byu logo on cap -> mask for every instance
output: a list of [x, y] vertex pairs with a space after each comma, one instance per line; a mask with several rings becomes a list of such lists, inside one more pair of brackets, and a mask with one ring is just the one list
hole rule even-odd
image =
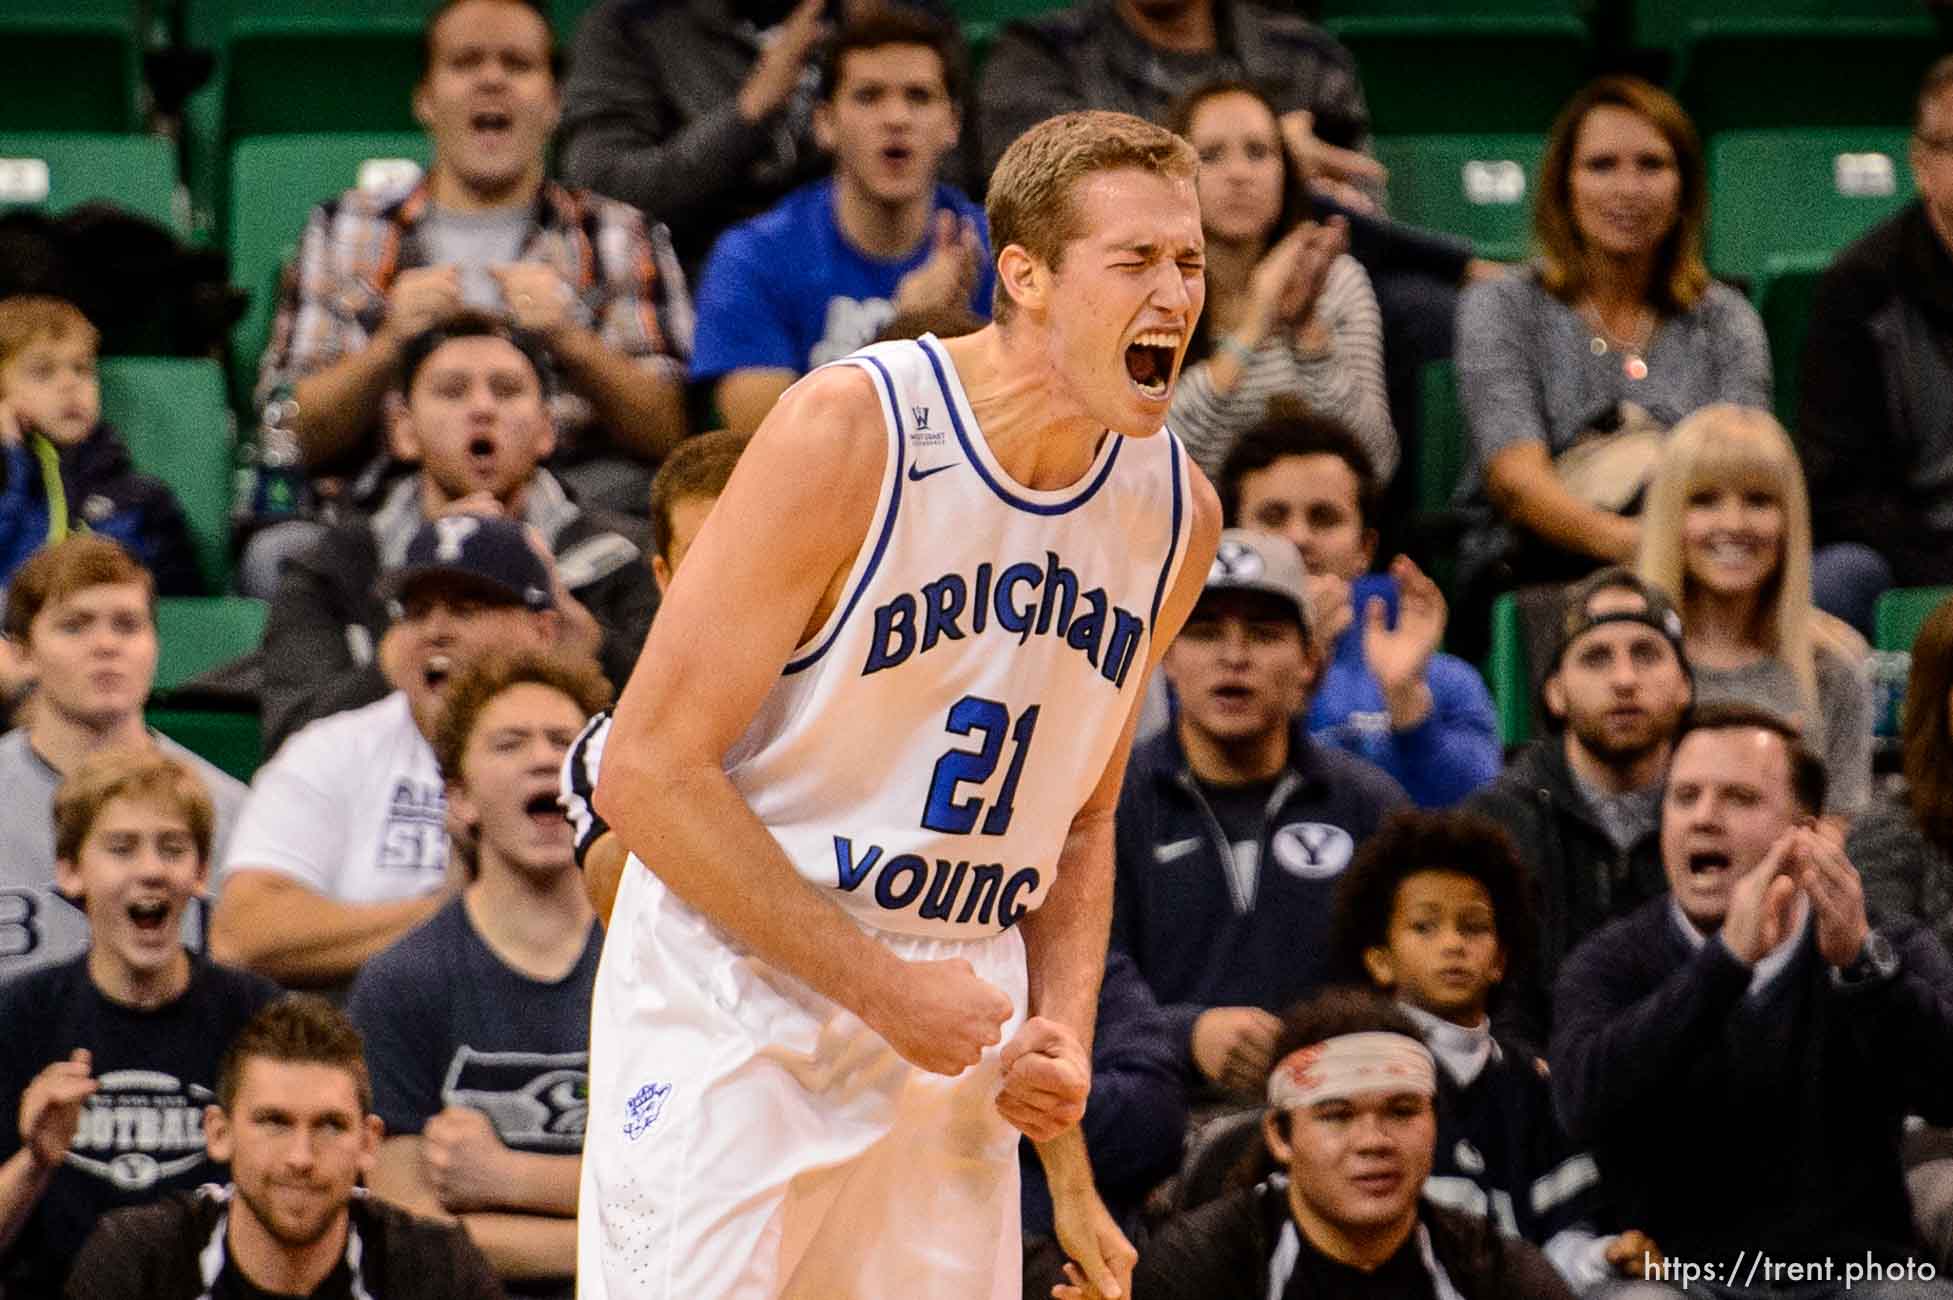
[[1263, 569], [1263, 560], [1261, 555], [1249, 545], [1230, 539], [1220, 542], [1208, 581], [1212, 582], [1228, 580], [1241, 581], [1254, 579], [1260, 575]]
[[442, 517], [434, 521], [438, 539], [435, 561], [446, 564], [458, 562], [461, 558], [463, 546], [467, 539], [480, 529], [481, 523], [477, 517], [463, 514]]

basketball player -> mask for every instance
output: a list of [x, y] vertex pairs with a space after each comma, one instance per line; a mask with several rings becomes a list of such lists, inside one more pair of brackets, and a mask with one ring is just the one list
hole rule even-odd
[[788, 391], [755, 435], [677, 575], [614, 718], [594, 802], [631, 853], [597, 979], [579, 1241], [579, 1284], [589, 1300], [803, 1297], [821, 1300], [1012, 1300], [1021, 1288], [1015, 1152], [1019, 1130], [1036, 1142], [1051, 1179], [1060, 1241], [1101, 1295], [1123, 1293], [1134, 1255], [1094, 1193], [1077, 1124], [1089, 1086], [1089, 1045], [1109, 922], [1114, 814], [1143, 680], [1200, 592], [1219, 534], [1217, 498], [1161, 422], [1205, 293], [1193, 151], [1175, 136], [1126, 115], [1081, 112], [1043, 122], [1010, 147], [991, 182], [988, 206], [999, 280], [995, 325], [960, 339], [884, 343], [814, 373]]

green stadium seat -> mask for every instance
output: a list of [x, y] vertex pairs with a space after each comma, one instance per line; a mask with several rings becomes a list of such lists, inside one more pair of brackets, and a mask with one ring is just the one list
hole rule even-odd
[[161, 479], [171, 487], [185, 511], [207, 590], [220, 593], [227, 588], [230, 568], [230, 515], [234, 490], [234, 423], [227, 404], [223, 373], [216, 362], [203, 359], [153, 358], [109, 358], [100, 363], [103, 414], [120, 432], [138, 469]]
[[1780, 420], [1787, 428], [1796, 429], [1801, 383], [1802, 357], [1818, 283], [1831, 260], [1830, 254], [1772, 255], [1758, 281], [1755, 296], [1770, 344], [1773, 365], [1775, 409]]
[[274, 136], [241, 141], [232, 159], [232, 172], [235, 182], [227, 227], [232, 282], [250, 293], [249, 308], [233, 333], [234, 380], [239, 397], [249, 396], [275, 313], [279, 271], [294, 253], [312, 206], [354, 187], [394, 184], [403, 176], [403, 162], [426, 166], [431, 142], [423, 132], [408, 133]]
[[1756, 280], [1772, 255], [1833, 254], [1909, 202], [1913, 195], [1907, 127], [1744, 131], [1719, 135], [1710, 140], [1708, 261], [1716, 274]]
[[264, 601], [236, 596], [163, 598], [157, 602], [157, 626], [160, 650], [154, 684], [157, 694], [169, 693], [190, 679], [256, 650], [262, 641], [269, 607]]
[[1926, 69], [1944, 48], [1936, 27], [1922, 11], [1893, 17], [1860, 17], [1834, 11], [1799, 17], [1792, 14], [1692, 21], [1677, 54], [1674, 84], [1705, 139], [1723, 131], [1794, 127], [1900, 126], [1911, 121], [1914, 95]]
[[1387, 13], [1326, 19], [1325, 26], [1352, 51], [1360, 73], [1376, 136], [1458, 133], [1544, 133], [1565, 101], [1586, 81], [1592, 39], [1584, 23], [1569, 14], [1432, 16]]
[[1922, 625], [1949, 596], [1953, 596], [1953, 587], [1890, 588], [1880, 596], [1874, 610], [1875, 648], [1880, 651], [1909, 651]]
[[0, 7], [0, 86], [7, 88], [0, 100], [0, 131], [127, 132], [137, 130], [141, 119], [137, 0], [9, 0]]
[[1457, 394], [1453, 362], [1447, 361], [1428, 362], [1420, 368], [1417, 486], [1416, 505], [1420, 512], [1439, 512], [1451, 508], [1469, 458], [1468, 434]]
[[1529, 250], [1532, 200], [1545, 143], [1544, 135], [1444, 135], [1381, 137], [1375, 143], [1375, 155], [1389, 170], [1390, 213], [1410, 225], [1456, 234], [1471, 239], [1482, 257], [1508, 261], [1524, 260]]
[[232, 148], [244, 138], [258, 135], [418, 131], [410, 101], [419, 77], [419, 37], [430, 0], [187, 0], [189, 41], [214, 52], [218, 63], [212, 81], [190, 100], [187, 112], [192, 188], [205, 223], [214, 231], [228, 214], [232, 186], [228, 173]]
[[1509, 747], [1525, 743], [1531, 738], [1533, 707], [1531, 673], [1516, 593], [1508, 592], [1497, 597], [1492, 608], [1492, 635], [1490, 651], [1482, 672], [1491, 689], [1503, 745]]
[[252, 712], [153, 706], [146, 710], [147, 724], [243, 783], [249, 784], [263, 759], [263, 744], [258, 716]]
[[48, 133], [0, 133], [0, 209], [32, 208], [57, 213], [90, 201], [109, 201], [185, 234], [186, 226], [178, 214], [176, 165], [171, 143], [158, 136]]

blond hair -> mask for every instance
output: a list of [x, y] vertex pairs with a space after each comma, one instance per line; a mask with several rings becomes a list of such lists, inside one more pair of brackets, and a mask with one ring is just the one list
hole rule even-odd
[[[1060, 114], [1036, 124], [1009, 145], [993, 171], [986, 199], [986, 212], [993, 255], [1014, 243], [1055, 271], [1059, 266], [1066, 246], [1083, 235], [1075, 197], [1079, 183], [1098, 173], [1129, 169], [1191, 182], [1197, 174], [1198, 160], [1191, 144], [1165, 129], [1128, 114], [1095, 110]], [[1006, 321], [1015, 306], [1000, 280], [993, 298], [993, 318]]]
[[1780, 506], [1784, 525], [1777, 567], [1758, 594], [1763, 649], [1788, 663], [1799, 685], [1808, 716], [1821, 722], [1815, 658], [1819, 633], [1810, 600], [1811, 528], [1806, 484], [1800, 462], [1783, 426], [1767, 411], [1722, 402], [1698, 409], [1673, 428], [1646, 496], [1636, 568], [1643, 580], [1663, 591], [1687, 616], [1689, 580], [1684, 552], [1683, 523], [1690, 499], [1705, 488], [1767, 492]]
[[0, 367], [4, 367], [31, 343], [44, 339], [58, 341], [77, 335], [84, 339], [92, 352], [99, 345], [99, 333], [82, 312], [65, 300], [45, 295], [21, 294], [0, 299]]
[[118, 798], [153, 803], [179, 814], [188, 825], [200, 862], [209, 862], [215, 819], [213, 803], [204, 782], [187, 763], [154, 749], [107, 749], [89, 754], [58, 786], [53, 803], [56, 859], [76, 863], [90, 831], [108, 804]]

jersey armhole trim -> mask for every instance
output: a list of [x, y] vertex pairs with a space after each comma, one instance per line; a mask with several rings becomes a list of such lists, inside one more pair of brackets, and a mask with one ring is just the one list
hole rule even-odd
[[1151, 610], [1151, 627], [1155, 635], [1165, 592], [1179, 567], [1186, 549], [1184, 533], [1191, 531], [1183, 525], [1183, 466], [1185, 452], [1177, 436], [1169, 429], [1164, 429], [1170, 464], [1171, 496], [1171, 526], [1168, 551], [1154, 593]]
[[812, 648], [799, 648], [781, 670], [782, 677], [794, 675], [816, 663], [832, 647], [874, 577], [892, 536], [901, 498], [906, 443], [897, 411], [893, 378], [880, 361], [871, 356], [859, 356], [835, 363], [872, 367], [878, 380], [890, 448], [880, 503], [881, 525], [871, 550], [864, 548], [849, 579], [847, 593], [826, 625], [813, 640]]

